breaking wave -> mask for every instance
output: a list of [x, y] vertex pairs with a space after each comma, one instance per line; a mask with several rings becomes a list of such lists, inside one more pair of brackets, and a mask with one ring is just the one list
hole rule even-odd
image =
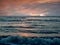
[[27, 37], [15, 36], [0, 36], [0, 45], [60, 45], [60, 38], [52, 38], [50, 37], [51, 38], [44, 37], [46, 38], [36, 37]]

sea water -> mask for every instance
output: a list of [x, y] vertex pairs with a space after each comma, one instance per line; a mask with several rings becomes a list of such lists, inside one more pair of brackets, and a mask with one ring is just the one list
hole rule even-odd
[[33, 36], [38, 37], [57, 37], [55, 36], [59, 37], [60, 35], [60, 16], [0, 16], [0, 35], [18, 35], [28, 37], [35, 37]]

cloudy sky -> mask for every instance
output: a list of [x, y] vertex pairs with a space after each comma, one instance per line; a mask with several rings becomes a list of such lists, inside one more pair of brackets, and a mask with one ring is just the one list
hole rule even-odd
[[16, 15], [23, 16], [21, 15], [26, 16], [28, 16], [26, 15], [31, 16], [60, 16], [60, 0], [0, 0], [0, 16], [18, 16]]

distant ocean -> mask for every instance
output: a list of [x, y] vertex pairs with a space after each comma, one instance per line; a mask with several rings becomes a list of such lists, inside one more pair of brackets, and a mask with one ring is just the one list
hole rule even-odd
[[[0, 35], [15, 35], [28, 36], [39, 36], [37, 37], [46, 36], [60, 36], [60, 16], [40, 16], [42, 17], [38, 16], [0, 16], [0, 32], [1, 34]], [[46, 34], [46, 35], [45, 36], [45, 34]]]
[[[60, 16], [0, 16], [0, 43], [2, 45], [4, 43], [4, 45], [6, 44], [7, 45], [7, 44], [11, 44], [12, 45], [13, 44], [14, 45], [15, 43], [11, 43], [11, 42], [9, 43], [9, 41], [12, 41], [10, 39], [12, 39], [13, 38], [13, 40], [15, 40], [16, 41], [16, 45], [18, 44], [18, 45], [20, 45], [20, 44], [23, 45], [24, 44], [25, 45], [31, 44], [31, 45], [37, 45], [40, 44], [40, 45], [55, 45], [54, 39], [57, 43], [56, 45], [59, 44], [60, 45], [60, 38], [56, 38], [56, 37], [60, 37]], [[27, 44], [23, 42], [23, 43], [20, 43], [19, 41], [20, 41], [19, 38], [24, 41], [25, 40], [26, 41], [25, 39], [26, 39], [31, 42], [28, 42], [28, 44]], [[43, 41], [44, 42], [45, 41], [45, 43], [43, 43], [41, 42], [41, 43], [37, 43], [37, 42]], [[26, 38], [21, 39], [21, 37], [26, 37]], [[19, 40], [17, 43], [16, 39]], [[6, 35], [8, 38], [5, 38]], [[9, 38], [8, 36], [10, 36]], [[44, 38], [45, 36], [46, 38]], [[47, 37], [49, 37], [48, 39]], [[51, 37], [53, 37], [53, 39]], [[2, 38], [4, 38], [3, 40]], [[32, 39], [34, 39], [33, 41]], [[34, 42], [36, 40], [36, 42]], [[48, 41], [46, 42], [46, 40]], [[15, 39], [14, 36], [15, 36]], [[37, 44], [34, 43], [37, 43]], [[39, 41], [39, 40], [41, 40]], [[48, 42], [48, 44], [47, 43]], [[4, 37], [3, 37], [4, 36]], [[20, 37], [19, 36], [20, 36]], [[2, 37], [2, 38], [1, 37]], [[33, 37], [33, 38], [32, 37]], [[35, 38], [34, 37], [35, 37]], [[53, 42], [52, 41], [53, 41]], [[19, 43], [18, 42], [19, 42]], [[33, 43], [32, 42], [33, 42]], [[32, 44], [31, 43], [32, 43]]]

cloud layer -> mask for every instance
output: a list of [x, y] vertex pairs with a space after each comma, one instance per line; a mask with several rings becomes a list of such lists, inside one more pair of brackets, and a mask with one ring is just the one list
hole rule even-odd
[[60, 0], [0, 0], [0, 13], [1, 17], [3, 15], [11, 16], [9, 15], [24, 15], [22, 16], [26, 15], [30, 16], [28, 15], [34, 16], [41, 15], [45, 16], [43, 15], [57, 15], [55, 14], [59, 15], [60, 13], [59, 14], [60, 10], [60, 5], [59, 7], [60, 3]]

